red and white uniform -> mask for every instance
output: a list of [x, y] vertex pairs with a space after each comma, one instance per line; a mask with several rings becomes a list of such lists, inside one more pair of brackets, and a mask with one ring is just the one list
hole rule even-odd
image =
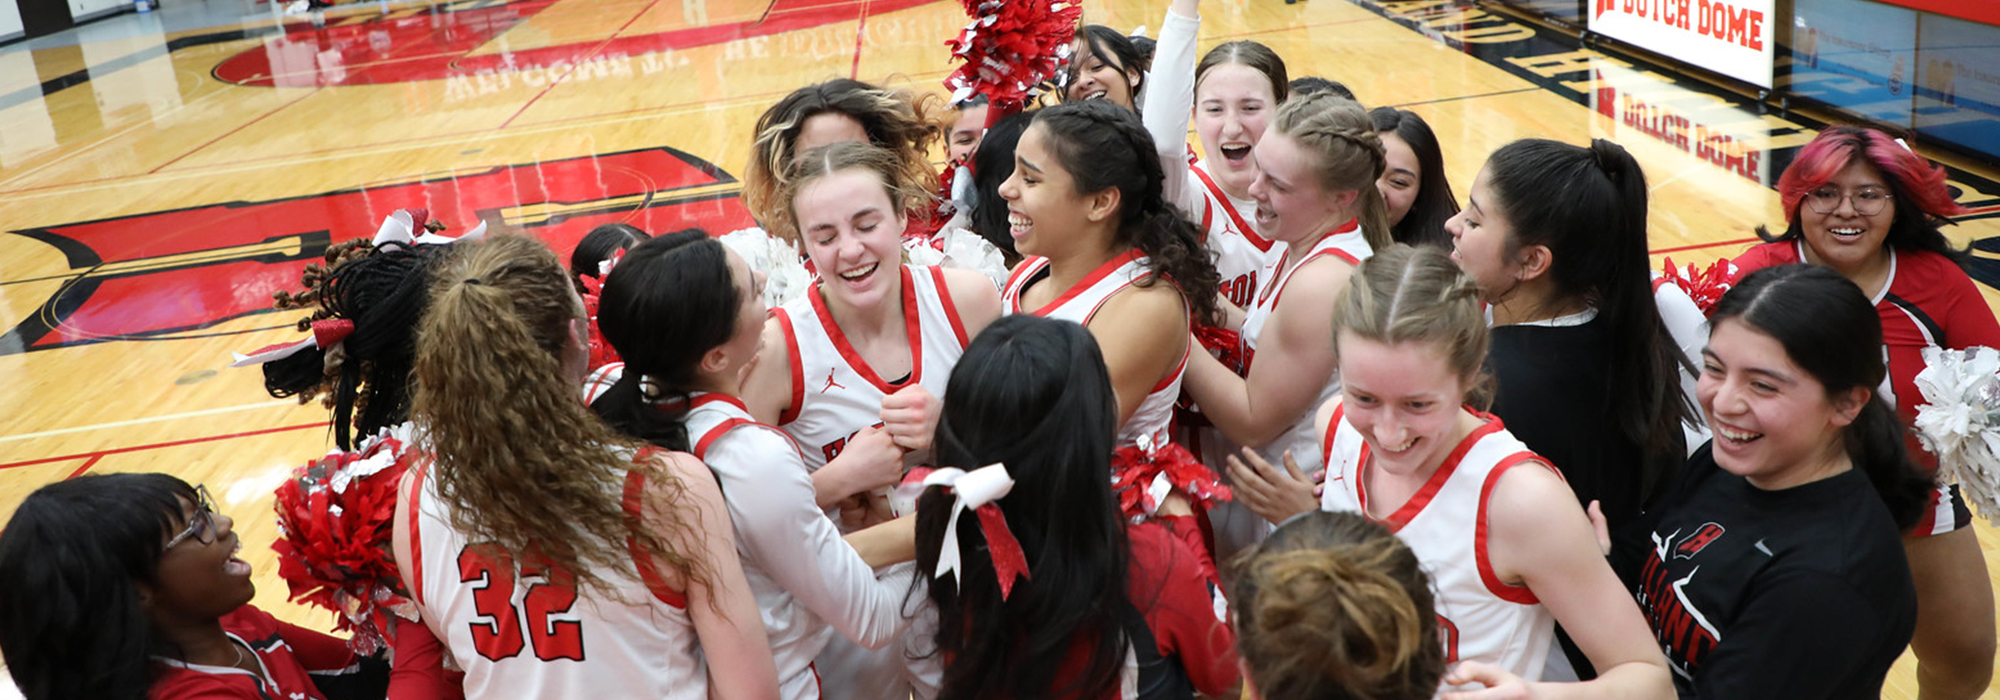
[[[1297, 262], [1290, 260], [1288, 248], [1283, 249], [1267, 269], [1268, 284], [1260, 291], [1254, 305], [1246, 309], [1241, 335], [1247, 363], [1254, 363], [1255, 354], [1261, 332], [1284, 294], [1284, 289], [1299, 268], [1321, 257], [1337, 258], [1355, 267], [1372, 255], [1372, 249], [1354, 220], [1324, 236]], [[1328, 379], [1318, 396], [1295, 424], [1257, 451], [1271, 464], [1281, 464], [1282, 455], [1289, 450], [1300, 465], [1318, 464], [1323, 460], [1316, 436], [1317, 427], [1315, 423], [1317, 409], [1339, 393], [1341, 384], [1336, 370]]]
[[[1495, 664], [1530, 682], [1541, 678], [1554, 640], [1554, 619], [1529, 589], [1503, 583], [1494, 571], [1487, 550], [1487, 503], [1490, 492], [1507, 469], [1526, 464], [1548, 469], [1543, 461], [1505, 430], [1499, 418], [1480, 413], [1485, 424], [1471, 432], [1446, 458], [1440, 467], [1407, 502], [1383, 521], [1413, 552], [1431, 576], [1436, 593], [1436, 611], [1447, 664], [1469, 659]], [[1336, 407], [1324, 452], [1328, 457], [1322, 509], [1368, 514], [1365, 476], [1371, 451], [1360, 433], [1345, 420], [1343, 407]]]
[[322, 696], [311, 676], [358, 671], [357, 660], [345, 640], [280, 621], [249, 604], [219, 618], [225, 634], [253, 651], [262, 673], [256, 674], [234, 667], [190, 664], [177, 660], [154, 656], [158, 676], [148, 691], [149, 699], [166, 700], [185, 698], [281, 698], [289, 700], [321, 700]]
[[[1147, 257], [1135, 249], [1111, 259], [1041, 309], [1021, 308], [1021, 296], [1027, 287], [1047, 277], [1049, 263], [1046, 258], [1031, 255], [1018, 265], [1003, 291], [1003, 314], [1029, 313], [1038, 316], [1067, 320], [1086, 325], [1110, 296], [1153, 274]], [[1118, 444], [1122, 446], [1141, 444], [1141, 437], [1147, 437], [1149, 446], [1162, 446], [1169, 442], [1168, 428], [1188, 360], [1185, 355], [1170, 375], [1160, 381], [1144, 399], [1133, 415], [1118, 431]]]
[[744, 571], [759, 608], [778, 671], [782, 696], [790, 700], [820, 698], [819, 678], [812, 664], [835, 631], [865, 647], [880, 648], [899, 638], [909, 623], [901, 607], [911, 587], [909, 570], [877, 577], [816, 505], [813, 487], [797, 446], [783, 430], [754, 421], [739, 398], [722, 394], [696, 393], [684, 422], [695, 454], [716, 474], [729, 510]]
[[967, 342], [966, 331], [939, 267], [902, 266], [902, 303], [912, 361], [910, 373], [901, 383], [891, 384], [899, 377], [885, 377], [872, 368], [852, 346], [828, 310], [818, 285], [811, 287], [805, 295], [771, 312], [785, 335], [789, 351], [792, 393], [788, 407], [781, 413], [780, 427], [800, 444], [806, 468], [814, 472], [840, 453], [846, 442], [862, 429], [881, 424], [880, 413], [884, 397], [915, 384], [942, 398], [951, 373]]
[[[1956, 350], [1977, 346], [2000, 348], [2000, 323], [1971, 278], [1950, 259], [1933, 252], [1890, 249], [1889, 277], [1872, 300], [1882, 322], [1887, 378], [1877, 392], [1896, 409], [1905, 426], [1913, 425], [1918, 408], [1927, 402], [1913, 381], [1926, 365], [1921, 353], [1927, 346]], [[1915, 537], [1944, 534], [1970, 525], [1970, 514], [1955, 484], [1941, 484], [1932, 496], [1929, 509], [1909, 534]], [[1801, 241], [1758, 244], [1733, 260], [1738, 269], [1737, 280], [1761, 268], [1806, 262]], [[1905, 439], [1912, 461], [1926, 469], [1936, 469], [1936, 457], [1923, 447], [1912, 432]]]
[[1189, 168], [1189, 217], [1197, 223], [1221, 279], [1220, 294], [1239, 308], [1248, 309], [1269, 274], [1270, 261], [1284, 248], [1260, 235], [1254, 225], [1255, 201], [1231, 198], [1207, 173], [1205, 160]]
[[[451, 505], [440, 498], [427, 464], [416, 468], [415, 502], [409, 504], [411, 553], [418, 566], [408, 580], [425, 621], [465, 673], [464, 689], [467, 700], [528, 697], [620, 697], [705, 698], [707, 672], [682, 592], [669, 588], [655, 577], [648, 554], [634, 548], [632, 570], [597, 572], [620, 594], [615, 597], [555, 584], [543, 564], [472, 542], [451, 525]], [[626, 473], [621, 494], [628, 514], [639, 518], [645, 486], [641, 472]]]

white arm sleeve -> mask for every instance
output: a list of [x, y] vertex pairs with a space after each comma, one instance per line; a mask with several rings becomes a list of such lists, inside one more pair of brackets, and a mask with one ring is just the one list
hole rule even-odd
[[1154, 142], [1164, 171], [1163, 197], [1191, 216], [1197, 216], [1192, 200], [1199, 194], [1190, 187], [1187, 139], [1194, 98], [1194, 79], [1197, 62], [1196, 43], [1200, 22], [1199, 18], [1188, 18], [1169, 10], [1164, 18], [1157, 41], [1154, 58], [1142, 97], [1142, 118]]
[[757, 563], [779, 586], [846, 637], [870, 649], [881, 648], [897, 638], [909, 621], [901, 614], [902, 598], [908, 594], [910, 578], [891, 576], [878, 581], [874, 573], [815, 504], [814, 491], [807, 470], [790, 440], [774, 429], [763, 426], [747, 426], [716, 440], [704, 457], [718, 478], [746, 561]]

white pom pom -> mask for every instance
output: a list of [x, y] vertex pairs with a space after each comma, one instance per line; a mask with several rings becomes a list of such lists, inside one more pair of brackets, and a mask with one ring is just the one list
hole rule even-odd
[[764, 302], [767, 308], [774, 308], [802, 296], [811, 283], [811, 275], [805, 269], [798, 252], [791, 244], [773, 237], [761, 228], [750, 228], [731, 232], [718, 239], [745, 260], [752, 270], [765, 275]]
[[940, 234], [943, 240], [943, 264], [950, 267], [977, 271], [991, 278], [997, 287], [1003, 287], [1009, 275], [1003, 254], [993, 244], [977, 234], [962, 228], [951, 228]]
[[903, 239], [904, 259], [907, 264], [922, 267], [937, 266], [945, 263], [945, 253], [933, 247], [924, 239], [911, 237]]
[[1938, 457], [1940, 483], [1958, 483], [1964, 496], [1986, 520], [2000, 524], [2000, 351], [1978, 346], [1961, 351], [1930, 347], [1923, 350], [1926, 366], [1913, 380], [1928, 404], [1919, 406], [1914, 424], [1923, 447]]

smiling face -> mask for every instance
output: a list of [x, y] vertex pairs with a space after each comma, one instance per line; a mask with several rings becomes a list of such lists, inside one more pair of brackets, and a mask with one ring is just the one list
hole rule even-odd
[[147, 607], [156, 623], [174, 624], [212, 619], [228, 613], [250, 602], [255, 592], [250, 565], [235, 555], [241, 550], [241, 542], [233, 529], [233, 520], [216, 512], [200, 517], [195, 503], [182, 498], [182, 510], [168, 539], [185, 531], [191, 521], [205, 519], [207, 523], [197, 523], [201, 533], [183, 538], [166, 549], [160, 560], [152, 583], [144, 584], [150, 591]]
[[1338, 363], [1342, 386], [1345, 418], [1363, 437], [1373, 455], [1373, 464], [1398, 475], [1422, 474], [1439, 466], [1455, 446], [1453, 439], [1470, 379], [1451, 370], [1447, 349], [1436, 343], [1410, 341], [1391, 345], [1357, 335], [1343, 328], [1338, 335]]
[[1037, 122], [1024, 131], [1015, 149], [1015, 170], [999, 188], [1000, 195], [1008, 202], [1009, 231], [1020, 254], [1055, 258], [1077, 247], [1079, 233], [1091, 227], [1088, 197], [1076, 193], [1074, 180], [1049, 147], [1051, 137], [1045, 125]]
[[969, 163], [971, 157], [977, 150], [985, 129], [985, 125], [989, 105], [977, 105], [961, 110], [949, 133], [947, 152], [949, 161], [953, 163]]
[[864, 168], [847, 168], [812, 180], [801, 186], [793, 204], [807, 253], [821, 275], [821, 291], [857, 308], [873, 308], [884, 303], [896, 303], [899, 299], [901, 251], [900, 240], [907, 220], [893, 203], [879, 175]]
[[1696, 396], [1713, 435], [1713, 455], [1718, 465], [1731, 473], [1746, 477], [1761, 487], [1772, 488], [1803, 483], [1800, 475], [1816, 471], [1831, 452], [1842, 450], [1841, 429], [1852, 422], [1867, 394], [1865, 390], [1837, 401], [1829, 396], [1823, 384], [1793, 361], [1780, 341], [1732, 317], [1718, 322], [1711, 333]]
[[[1798, 215], [1805, 243], [1813, 262], [1847, 273], [1867, 268], [1886, 254], [1884, 242], [1893, 224], [1897, 204], [1892, 197], [1879, 198], [1892, 192], [1886, 180], [1874, 166], [1863, 159], [1855, 158], [1828, 182], [1809, 192], [1800, 202]], [[1860, 209], [1877, 208], [1873, 214], [1865, 214]], [[1822, 214], [1815, 206], [1828, 210]]]
[[835, 143], [847, 141], [870, 143], [869, 136], [862, 124], [848, 115], [837, 112], [824, 112], [807, 118], [802, 125], [794, 143], [792, 156], [795, 158], [815, 148]]
[[1233, 63], [1220, 65], [1209, 70], [1196, 86], [1195, 127], [1207, 156], [1205, 168], [1226, 192], [1242, 197], [1256, 177], [1257, 168], [1251, 152], [1265, 132], [1268, 115], [1276, 104], [1272, 83], [1265, 74], [1247, 65]]
[[1309, 240], [1332, 230], [1353, 217], [1349, 210], [1358, 193], [1353, 191], [1329, 191], [1324, 188], [1317, 156], [1304, 150], [1294, 139], [1280, 132], [1273, 131], [1266, 134], [1253, 149], [1258, 174], [1249, 187], [1249, 194], [1257, 202], [1256, 223], [1263, 237], [1288, 243]]
[[1446, 230], [1453, 237], [1454, 247], [1451, 256], [1475, 282], [1483, 299], [1493, 303], [1502, 300], [1520, 283], [1520, 265], [1512, 248], [1512, 229], [1491, 186], [1490, 171], [1483, 168], [1475, 180], [1468, 196], [1468, 206], [1446, 222]]
[[1138, 79], [1138, 73], [1120, 64], [1116, 56], [1109, 51], [1094, 49], [1086, 39], [1080, 37], [1074, 46], [1076, 65], [1065, 95], [1066, 101], [1077, 101], [1093, 99], [1103, 99], [1128, 109], [1135, 109], [1133, 95], [1134, 82]]
[[1406, 217], [1419, 193], [1422, 173], [1420, 161], [1408, 143], [1391, 130], [1378, 132], [1384, 147], [1386, 168], [1376, 183], [1387, 205], [1388, 223], [1392, 226], [1398, 225]]

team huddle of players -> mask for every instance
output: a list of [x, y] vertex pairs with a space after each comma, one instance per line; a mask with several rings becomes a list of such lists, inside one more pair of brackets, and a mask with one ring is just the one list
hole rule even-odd
[[[513, 234], [449, 243], [357, 241], [336, 246], [286, 303], [343, 328], [340, 340], [264, 366], [272, 393], [327, 399], [343, 450], [408, 445], [379, 504], [399, 602], [378, 655], [257, 611], [234, 530], [201, 490], [159, 473], [86, 477], [37, 490], [0, 535], [0, 650], [28, 698], [343, 697], [1168, 698], [1877, 697], [1890, 664], [1914, 647], [1922, 698], [1976, 698], [1992, 676], [1993, 598], [1963, 498], [1911, 436], [1924, 348], [2000, 347], [2000, 327], [1938, 227], [1957, 213], [1939, 168], [1880, 130], [1832, 126], [1803, 149], [1778, 182], [1787, 222], [1692, 296], [1702, 317], [1689, 329], [1666, 319], [1647, 253], [1647, 176], [1619, 144], [1518, 140], [1492, 153], [1458, 204], [1431, 129], [1413, 112], [1365, 108], [1335, 82], [1289, 78], [1277, 53], [1248, 40], [1197, 50], [1194, 0], [1175, 0], [1154, 43], [1088, 25], [1049, 105], [1001, 115], [977, 100], [941, 115], [937, 98], [842, 79], [799, 88], [760, 118], [743, 200], [770, 235], [795, 247], [813, 274], [804, 293], [767, 309], [768, 261], [741, 254], [695, 223], [676, 233], [606, 225], [579, 243], [567, 268], [543, 242]], [[998, 250], [1007, 271], [906, 263], [917, 252], [971, 234]], [[949, 162], [943, 186], [930, 150], [942, 135]]]

